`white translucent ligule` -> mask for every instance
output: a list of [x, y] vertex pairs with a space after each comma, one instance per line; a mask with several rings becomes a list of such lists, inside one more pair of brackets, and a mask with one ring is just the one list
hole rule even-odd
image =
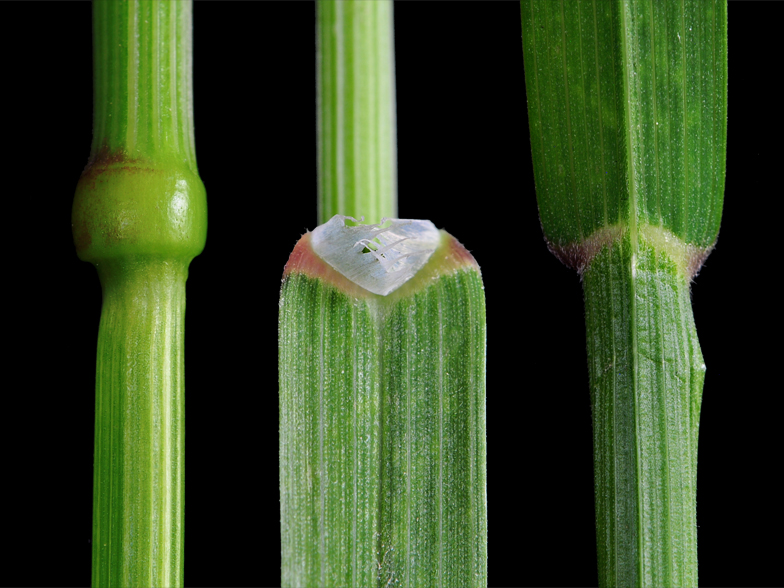
[[382, 219], [381, 223], [373, 225], [346, 226], [345, 219], [360, 222], [350, 216], [336, 215], [326, 223], [316, 228], [311, 235], [311, 243], [314, 252], [338, 272], [361, 287], [374, 293], [385, 296], [398, 288], [416, 274], [426, 263], [440, 242], [440, 235], [433, 223], [427, 220], [397, 219]]

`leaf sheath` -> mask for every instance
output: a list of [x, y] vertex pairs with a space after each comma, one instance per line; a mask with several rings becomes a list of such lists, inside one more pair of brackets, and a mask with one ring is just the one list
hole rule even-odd
[[380, 441], [380, 386], [378, 365], [374, 359], [377, 343], [376, 322], [371, 307], [346, 296], [331, 286], [302, 274], [294, 273], [285, 280], [281, 293], [280, 320], [280, 438], [282, 573], [282, 586], [369, 586], [375, 584], [380, 471], [378, 464]]
[[379, 557], [381, 586], [485, 586], [487, 570], [485, 365], [484, 360], [485, 341], [484, 298], [481, 279], [477, 271], [459, 271], [439, 279], [423, 291], [395, 302], [387, 312], [381, 334], [382, 396], [382, 491]]
[[633, 250], [628, 233], [618, 242], [600, 251], [583, 276], [593, 417], [597, 539], [600, 585], [605, 586], [697, 586], [696, 469], [698, 424], [705, 367], [701, 355], [691, 309], [688, 283], [672, 260], [644, 242], [639, 244], [636, 261], [630, 261]]
[[[350, 292], [344, 287], [346, 279], [320, 261], [319, 272], [291, 261], [282, 285], [279, 329], [281, 514], [283, 586], [389, 586], [393, 585], [486, 586], [487, 560], [485, 383], [485, 312], [482, 282], [473, 260], [462, 267], [448, 251], [456, 246], [466, 251], [444, 232], [441, 246], [416, 277], [386, 297], [354, 287]], [[309, 245], [306, 234], [291, 257], [293, 261]], [[457, 264], [445, 271], [438, 264]]]

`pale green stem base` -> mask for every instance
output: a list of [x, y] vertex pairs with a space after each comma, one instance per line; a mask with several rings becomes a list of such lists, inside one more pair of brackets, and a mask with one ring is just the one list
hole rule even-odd
[[688, 280], [664, 251], [657, 252], [642, 240], [633, 248], [628, 232], [620, 240], [605, 248], [594, 258], [583, 277], [593, 413], [597, 539], [600, 586], [697, 586], [696, 480], [698, 423], [705, 368], [698, 343], [690, 302]]
[[183, 494], [184, 436], [183, 329], [187, 262], [145, 259], [123, 263], [97, 264], [104, 292], [97, 355], [92, 587], [183, 586]]

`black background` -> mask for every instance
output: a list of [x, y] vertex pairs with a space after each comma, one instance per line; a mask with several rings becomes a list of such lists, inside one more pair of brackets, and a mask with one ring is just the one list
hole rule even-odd
[[[400, 217], [430, 219], [459, 238], [482, 265], [488, 305], [489, 582], [494, 586], [596, 585], [590, 409], [581, 288], [578, 277], [547, 252], [539, 226], [530, 158], [518, 3], [399, 2], [395, 5]], [[186, 332], [187, 434], [186, 585], [269, 586], [280, 583], [277, 451], [277, 301], [281, 271], [297, 238], [316, 223], [314, 4], [307, 2], [197, 3], [194, 10], [196, 152], [210, 207], [207, 248], [191, 265]], [[0, 4], [3, 286], [2, 470], [2, 585], [88, 585], [90, 581], [94, 364], [101, 295], [95, 269], [76, 258], [69, 228], [74, 187], [88, 157], [92, 121], [91, 20], [89, 3]], [[694, 313], [708, 370], [701, 421], [698, 504], [700, 581], [709, 586], [781, 584], [781, 440], [782, 407], [778, 222], [781, 217], [781, 160], [780, 91], [773, 91], [781, 68], [780, 30], [782, 5], [732, 3], [729, 15], [729, 134], [725, 209], [719, 242], [693, 287]]]

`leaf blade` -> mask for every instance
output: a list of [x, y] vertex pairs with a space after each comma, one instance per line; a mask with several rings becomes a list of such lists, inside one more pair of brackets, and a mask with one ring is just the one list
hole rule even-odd
[[529, 118], [538, 202], [546, 239], [556, 248], [581, 243], [594, 232], [620, 223], [634, 231], [637, 224], [668, 230], [685, 243], [704, 249], [711, 247], [718, 233], [723, 199], [726, 152], [726, 4], [718, 1], [681, 3], [669, 2], [521, 2]]

